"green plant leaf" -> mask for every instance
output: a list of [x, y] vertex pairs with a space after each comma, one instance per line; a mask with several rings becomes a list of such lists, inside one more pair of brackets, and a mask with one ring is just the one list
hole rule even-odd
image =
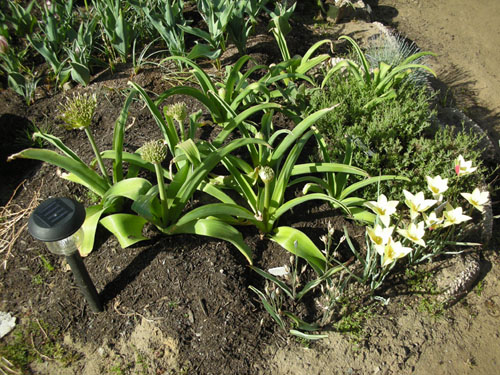
[[75, 153], [68, 147], [63, 143], [61, 139], [55, 136], [38, 131], [33, 133], [33, 137], [40, 138], [48, 142], [54, 146], [58, 149], [65, 155], [71, 158], [80, 163], [85, 164], [78, 156], [76, 153]]
[[331, 202], [334, 206], [343, 209], [346, 214], [350, 214], [350, 209], [345, 206], [342, 202], [328, 195], [321, 193], [313, 193], [298, 197], [285, 202], [276, 209], [272, 214], [272, 218], [271, 223], [273, 223], [279, 219], [285, 212], [293, 208], [298, 205], [311, 200], [322, 200]]
[[214, 60], [218, 58], [221, 54], [221, 49], [215, 49], [211, 46], [206, 44], [198, 43], [195, 44], [195, 45], [188, 54], [187, 57], [188, 58], [192, 60], [195, 60], [201, 57], [205, 57], [211, 60]]
[[291, 133], [286, 136], [272, 154], [271, 159], [271, 165], [277, 164], [275, 163], [282, 158], [285, 152], [287, 152], [291, 145], [295, 143], [297, 139], [301, 137], [313, 124], [326, 114], [334, 109], [337, 105], [328, 108], [322, 109], [312, 114], [307, 117], [294, 127]]
[[79, 249], [80, 255], [84, 257], [88, 255], [93, 249], [97, 227], [102, 214], [104, 213], [105, 209], [102, 205], [94, 205], [86, 208], [86, 217], [84, 222], [82, 228], [84, 234], [83, 241], [81, 248]]
[[236, 139], [220, 149], [209, 154], [196, 169], [192, 172], [191, 177], [179, 190], [177, 195], [178, 199], [175, 206], [171, 210], [172, 221], [175, 221], [179, 217], [182, 210], [200, 184], [218, 163], [227, 155], [238, 148], [250, 144], [258, 144], [267, 145], [265, 141], [258, 139], [253, 139], [244, 138], [240, 139]]
[[[282, 226], [275, 229], [274, 234], [270, 236], [271, 239], [293, 254], [303, 258], [308, 262], [319, 275], [323, 274], [327, 260], [323, 254], [310, 239], [307, 235], [295, 228]], [[295, 247], [295, 242], [297, 243], [297, 247]]]
[[80, 63], [76, 62], [70, 62], [71, 68], [71, 76], [73, 80], [79, 83], [84, 86], [88, 85], [90, 81], [90, 72], [88, 67]]
[[312, 340], [319, 340], [323, 339], [328, 338], [328, 335], [326, 334], [306, 334], [297, 330], [293, 329], [291, 329], [290, 332], [290, 334], [298, 337], [302, 339], [314, 341]]
[[168, 144], [169, 149], [172, 155], [174, 154], [174, 150], [179, 140], [177, 133], [170, 128], [165, 121], [156, 103], [152, 101], [145, 91], [140, 86], [133, 82], [128, 81], [128, 84], [140, 94], [143, 100], [149, 109], [154, 118], [156, 122], [160, 128]]
[[311, 324], [304, 321], [299, 318], [295, 315], [285, 310], [284, 314], [292, 320], [295, 328], [306, 331], [318, 331], [320, 327], [316, 324]]
[[113, 137], [112, 148], [115, 153], [115, 157], [113, 161], [113, 183], [117, 183], [123, 179], [123, 143], [126, 121], [127, 123], [129, 107], [135, 98], [137, 91], [131, 90], [117, 120], [116, 120], [114, 128]]
[[249, 267], [261, 276], [277, 285], [277, 286], [285, 292], [289, 298], [294, 299], [294, 297], [292, 291], [288, 286], [288, 285], [274, 276], [267, 272], [255, 266], [251, 266]]
[[82, 185], [102, 197], [108, 189], [107, 181], [86, 165], [67, 156], [61, 155], [51, 150], [41, 149], [26, 149], [9, 157], [8, 161], [18, 158], [23, 158], [39, 160], [49, 163], [64, 169], [73, 174], [81, 181]]
[[385, 175], [386, 176], [371, 177], [353, 184], [347, 187], [341, 191], [339, 198], [341, 200], [343, 200], [351, 194], [356, 191], [362, 188], [372, 184], [377, 184], [383, 181], [399, 180], [404, 181], [410, 181], [409, 179], [403, 176]]
[[368, 173], [365, 171], [359, 168], [339, 163], [323, 163], [311, 163], [299, 164], [294, 166], [292, 172], [292, 176], [295, 175], [316, 173], [323, 172], [338, 172], [358, 175], [368, 177]]
[[271, 306], [267, 300], [267, 299], [266, 295], [256, 288], [252, 286], [249, 286], [250, 291], [251, 290], [259, 296], [263, 305], [266, 310], [280, 327], [285, 330], [285, 324], [275, 309]]
[[256, 220], [254, 216], [251, 212], [244, 208], [240, 206], [232, 204], [220, 203], [215, 203], [213, 204], [207, 204], [196, 208], [190, 211], [180, 218], [175, 224], [176, 226], [180, 226], [196, 220], [201, 218], [227, 216], [234, 216], [245, 220], [252, 221]]
[[142, 235], [142, 231], [147, 221], [145, 218], [136, 215], [120, 213], [107, 216], [101, 219], [100, 222], [105, 228], [115, 235], [119, 242], [121, 247], [124, 248], [128, 247], [138, 242], [149, 239]]
[[230, 225], [216, 219], [199, 219], [179, 226], [175, 225], [163, 231], [167, 233], [172, 234], [196, 234], [221, 239], [231, 243], [242, 253], [250, 264], [252, 264], [252, 249], [244, 242], [242, 234]]
[[130, 199], [134, 201], [151, 189], [152, 185], [149, 181], [143, 178], [136, 177], [120, 181], [112, 186], [106, 193], [103, 198], [103, 202], [109, 201], [116, 197], [124, 197]]

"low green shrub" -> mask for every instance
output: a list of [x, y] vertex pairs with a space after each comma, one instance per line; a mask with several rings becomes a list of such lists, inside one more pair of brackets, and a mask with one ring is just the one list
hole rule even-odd
[[[408, 82], [399, 87], [395, 98], [382, 102], [369, 109], [365, 109], [364, 105], [374, 98], [373, 88], [363, 85], [346, 75], [338, 74], [331, 78], [323, 91], [315, 93], [311, 99], [311, 110], [328, 107], [335, 103], [341, 103], [337, 110], [328, 114], [317, 123], [317, 127], [327, 140], [330, 156], [334, 160], [341, 160], [349, 141], [354, 149], [353, 164], [374, 176], [381, 174], [396, 175], [408, 177], [411, 181], [395, 181], [381, 186], [385, 193], [395, 198], [402, 198], [402, 189], [417, 191], [426, 190], [426, 176], [433, 176], [451, 177], [451, 172], [447, 166], [461, 154], [468, 160], [472, 160], [475, 165], [480, 165], [480, 152], [477, 152], [478, 136], [467, 132], [446, 127], [435, 130], [430, 121], [436, 112], [431, 107], [429, 94], [426, 88], [415, 86]], [[471, 190], [475, 187], [473, 181], [463, 178], [454, 195], [459, 191]], [[374, 198], [377, 193], [377, 185], [365, 188], [365, 198]], [[484, 168], [480, 167], [480, 172], [484, 177]]]

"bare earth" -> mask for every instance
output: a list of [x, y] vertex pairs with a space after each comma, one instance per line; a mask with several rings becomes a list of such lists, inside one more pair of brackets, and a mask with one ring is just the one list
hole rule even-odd
[[421, 49], [435, 52], [438, 56], [432, 61], [439, 79], [449, 88], [459, 108], [463, 110], [489, 133], [497, 147], [500, 136], [500, 75], [498, 71], [498, 63], [500, 59], [500, 0], [379, 0], [377, 13], [382, 13], [403, 34], [415, 42]]

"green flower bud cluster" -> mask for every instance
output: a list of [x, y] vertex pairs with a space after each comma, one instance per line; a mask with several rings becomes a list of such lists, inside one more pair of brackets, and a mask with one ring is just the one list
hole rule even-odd
[[77, 94], [72, 98], [68, 98], [66, 104], [61, 105], [60, 110], [62, 113], [61, 118], [65, 123], [65, 127], [68, 129], [84, 129], [90, 126], [97, 104], [97, 99], [95, 95]]
[[178, 122], [181, 123], [186, 119], [188, 115], [187, 112], [187, 107], [185, 103], [183, 102], [179, 102], [171, 105], [167, 107], [166, 112], [167, 115], [171, 117]]
[[271, 167], [267, 166], [263, 166], [265, 167], [260, 167], [259, 174], [260, 179], [266, 184], [267, 184], [273, 180], [275, 175], [274, 171]]
[[162, 140], [153, 140], [146, 143], [140, 148], [139, 152], [142, 159], [153, 164], [160, 164], [167, 156], [167, 148]]

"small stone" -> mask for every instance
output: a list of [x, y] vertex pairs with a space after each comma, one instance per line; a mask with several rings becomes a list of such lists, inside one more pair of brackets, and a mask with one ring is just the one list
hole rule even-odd
[[9, 313], [1, 312], [0, 310], [0, 338], [2, 338], [13, 330], [16, 324], [16, 318], [14, 317]]

